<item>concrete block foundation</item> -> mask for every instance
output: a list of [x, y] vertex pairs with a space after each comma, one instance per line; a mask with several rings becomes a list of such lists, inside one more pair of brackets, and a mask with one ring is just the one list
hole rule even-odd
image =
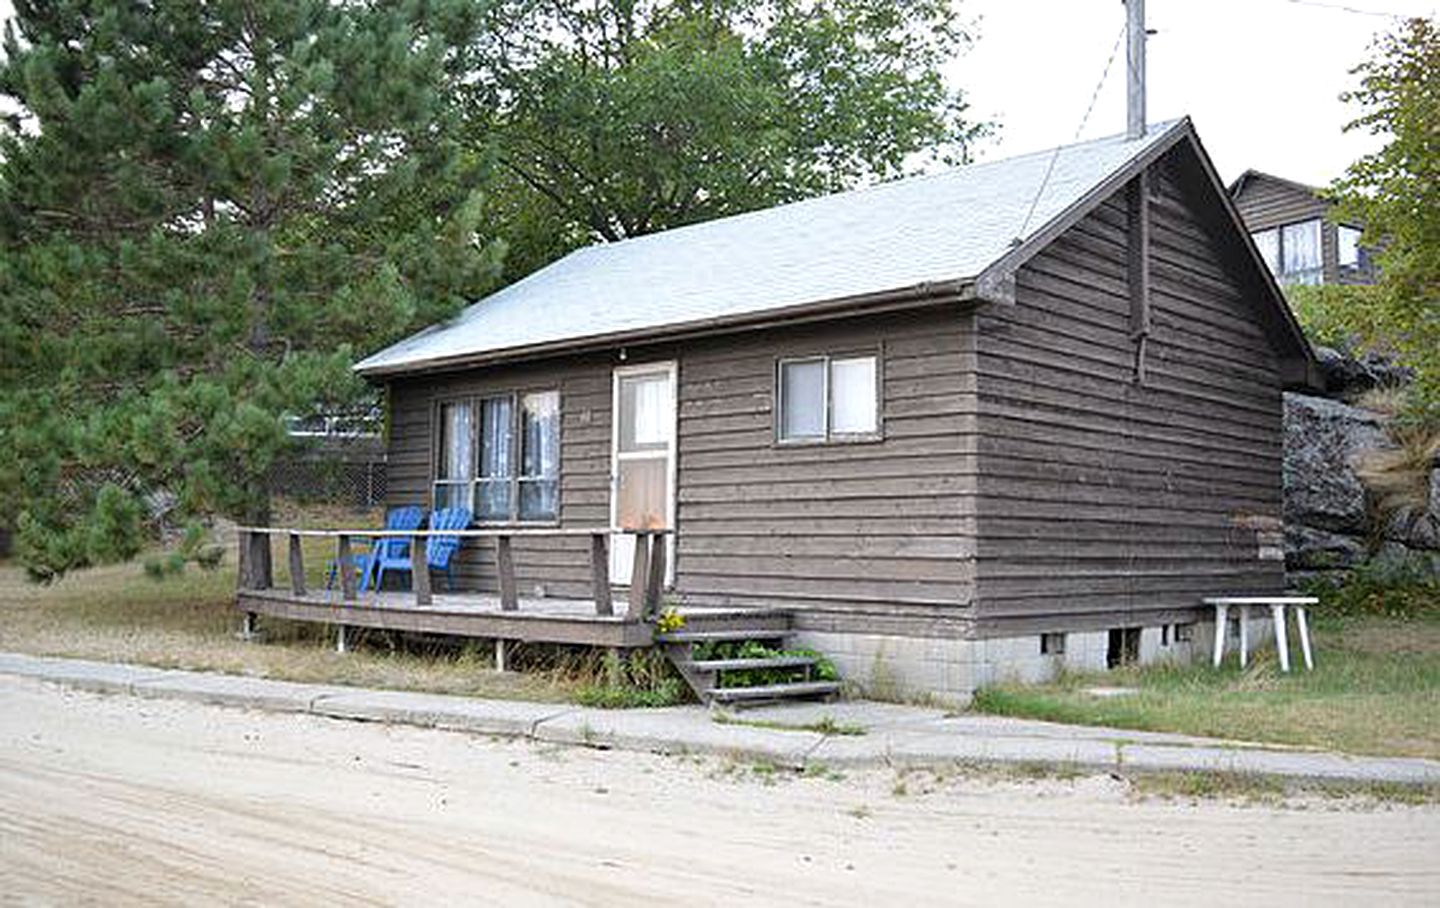
[[[795, 644], [823, 652], [835, 663], [843, 678], [871, 698], [903, 700], [930, 700], [957, 705], [967, 703], [978, 689], [1003, 682], [1040, 683], [1054, 679], [1059, 672], [1102, 672], [1108, 669], [1118, 643], [1110, 630], [1076, 631], [1043, 635], [1049, 639], [1042, 645], [1042, 634], [980, 639], [948, 638], [944, 639], [803, 630], [794, 633]], [[1170, 661], [1181, 663], [1210, 658], [1213, 645], [1213, 621], [1139, 628], [1138, 660], [1141, 665]], [[1250, 651], [1272, 644], [1274, 634], [1267, 616], [1253, 615], [1249, 625]], [[1235, 661], [1239, 638], [1232, 626], [1226, 650], [1227, 663]]]

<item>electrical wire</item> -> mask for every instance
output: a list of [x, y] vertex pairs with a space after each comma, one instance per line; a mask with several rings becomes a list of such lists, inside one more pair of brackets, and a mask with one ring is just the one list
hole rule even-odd
[[[1127, 32], [1127, 26], [1122, 26], [1111, 49], [1100, 78], [1093, 91], [1084, 114], [1075, 132], [1072, 143], [1078, 140], [1088, 122]], [[1040, 200], [1048, 184], [1059, 156], [1065, 146], [1057, 146], [1052, 153], [1042, 180], [1032, 200], [1020, 230], [1013, 241], [1015, 245], [1021, 244]]]

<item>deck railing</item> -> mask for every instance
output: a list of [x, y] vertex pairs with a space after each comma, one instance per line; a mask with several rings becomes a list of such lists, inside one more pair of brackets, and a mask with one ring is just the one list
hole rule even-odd
[[625, 620], [640, 621], [659, 610], [667, 568], [666, 538], [672, 530], [637, 530], [610, 528], [502, 528], [451, 530], [317, 529], [237, 526], [239, 554], [238, 588], [243, 592], [275, 589], [270, 546], [272, 537], [287, 537], [290, 592], [299, 598], [307, 594], [303, 545], [304, 538], [328, 538], [336, 540], [335, 558], [342, 601], [359, 601], [353, 540], [369, 538], [374, 546], [382, 539], [409, 538], [413, 590], [416, 605], [427, 606], [434, 602], [424, 540], [432, 536], [493, 541], [500, 603], [502, 611], [519, 611], [519, 598], [514, 569], [513, 542], [516, 538], [549, 538], [588, 537], [593, 597], [597, 616], [611, 616], [615, 614], [611, 595], [609, 537], [619, 534], [634, 536], [635, 548]]

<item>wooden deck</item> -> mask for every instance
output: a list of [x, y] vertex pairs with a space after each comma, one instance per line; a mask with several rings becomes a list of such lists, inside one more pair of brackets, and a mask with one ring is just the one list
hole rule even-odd
[[519, 641], [576, 644], [631, 648], [652, 645], [652, 625], [619, 615], [598, 615], [593, 600], [519, 598], [517, 610], [505, 610], [498, 596], [475, 593], [435, 593], [429, 605], [417, 605], [413, 592], [368, 592], [348, 601], [339, 590], [319, 590], [298, 594], [286, 589], [239, 590], [236, 608], [247, 614], [337, 625]]
[[[653, 644], [652, 620], [660, 607], [666, 569], [666, 530], [616, 530], [610, 527], [391, 531], [368, 529], [326, 530], [266, 527], [238, 527], [237, 532], [240, 559], [236, 607], [244, 616], [247, 630], [259, 616], [329, 624], [341, 628], [362, 627], [506, 640], [634, 648]], [[521, 598], [510, 553], [514, 537], [588, 537], [593, 596], [589, 599]], [[425, 559], [426, 540], [432, 536], [452, 537], [468, 544], [495, 544], [498, 594], [467, 591], [441, 593], [433, 589]], [[397, 537], [409, 539], [412, 591], [359, 591], [351, 546], [352, 540], [383, 540]], [[303, 539], [333, 539], [338, 577], [334, 588], [314, 589], [307, 584]], [[618, 531], [635, 537], [632, 578], [623, 602], [615, 603], [609, 575], [609, 538]], [[284, 586], [274, 583], [272, 542], [278, 538], [286, 541], [288, 578]]]

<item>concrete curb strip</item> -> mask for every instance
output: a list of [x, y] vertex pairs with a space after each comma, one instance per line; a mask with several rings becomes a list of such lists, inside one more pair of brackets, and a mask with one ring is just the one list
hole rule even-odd
[[[1053, 764], [1105, 771], [1222, 771], [1300, 779], [1369, 783], [1440, 784], [1440, 762], [1417, 758], [1354, 757], [1341, 754], [1215, 741], [1193, 737], [977, 716], [949, 716], [935, 709], [855, 702], [768, 707], [744, 713], [744, 719], [785, 723], [791, 729], [715, 722], [701, 706], [638, 710], [604, 710], [563, 705], [297, 683], [256, 678], [0, 653], [0, 674], [30, 678], [92, 692], [124, 694], [362, 721], [373, 721], [534, 740], [538, 742], [676, 754], [691, 753], [762, 759], [793, 767], [812, 762], [853, 765], [952, 763], [956, 762]], [[828, 735], [804, 728], [822, 719], [865, 727], [865, 735]]]

